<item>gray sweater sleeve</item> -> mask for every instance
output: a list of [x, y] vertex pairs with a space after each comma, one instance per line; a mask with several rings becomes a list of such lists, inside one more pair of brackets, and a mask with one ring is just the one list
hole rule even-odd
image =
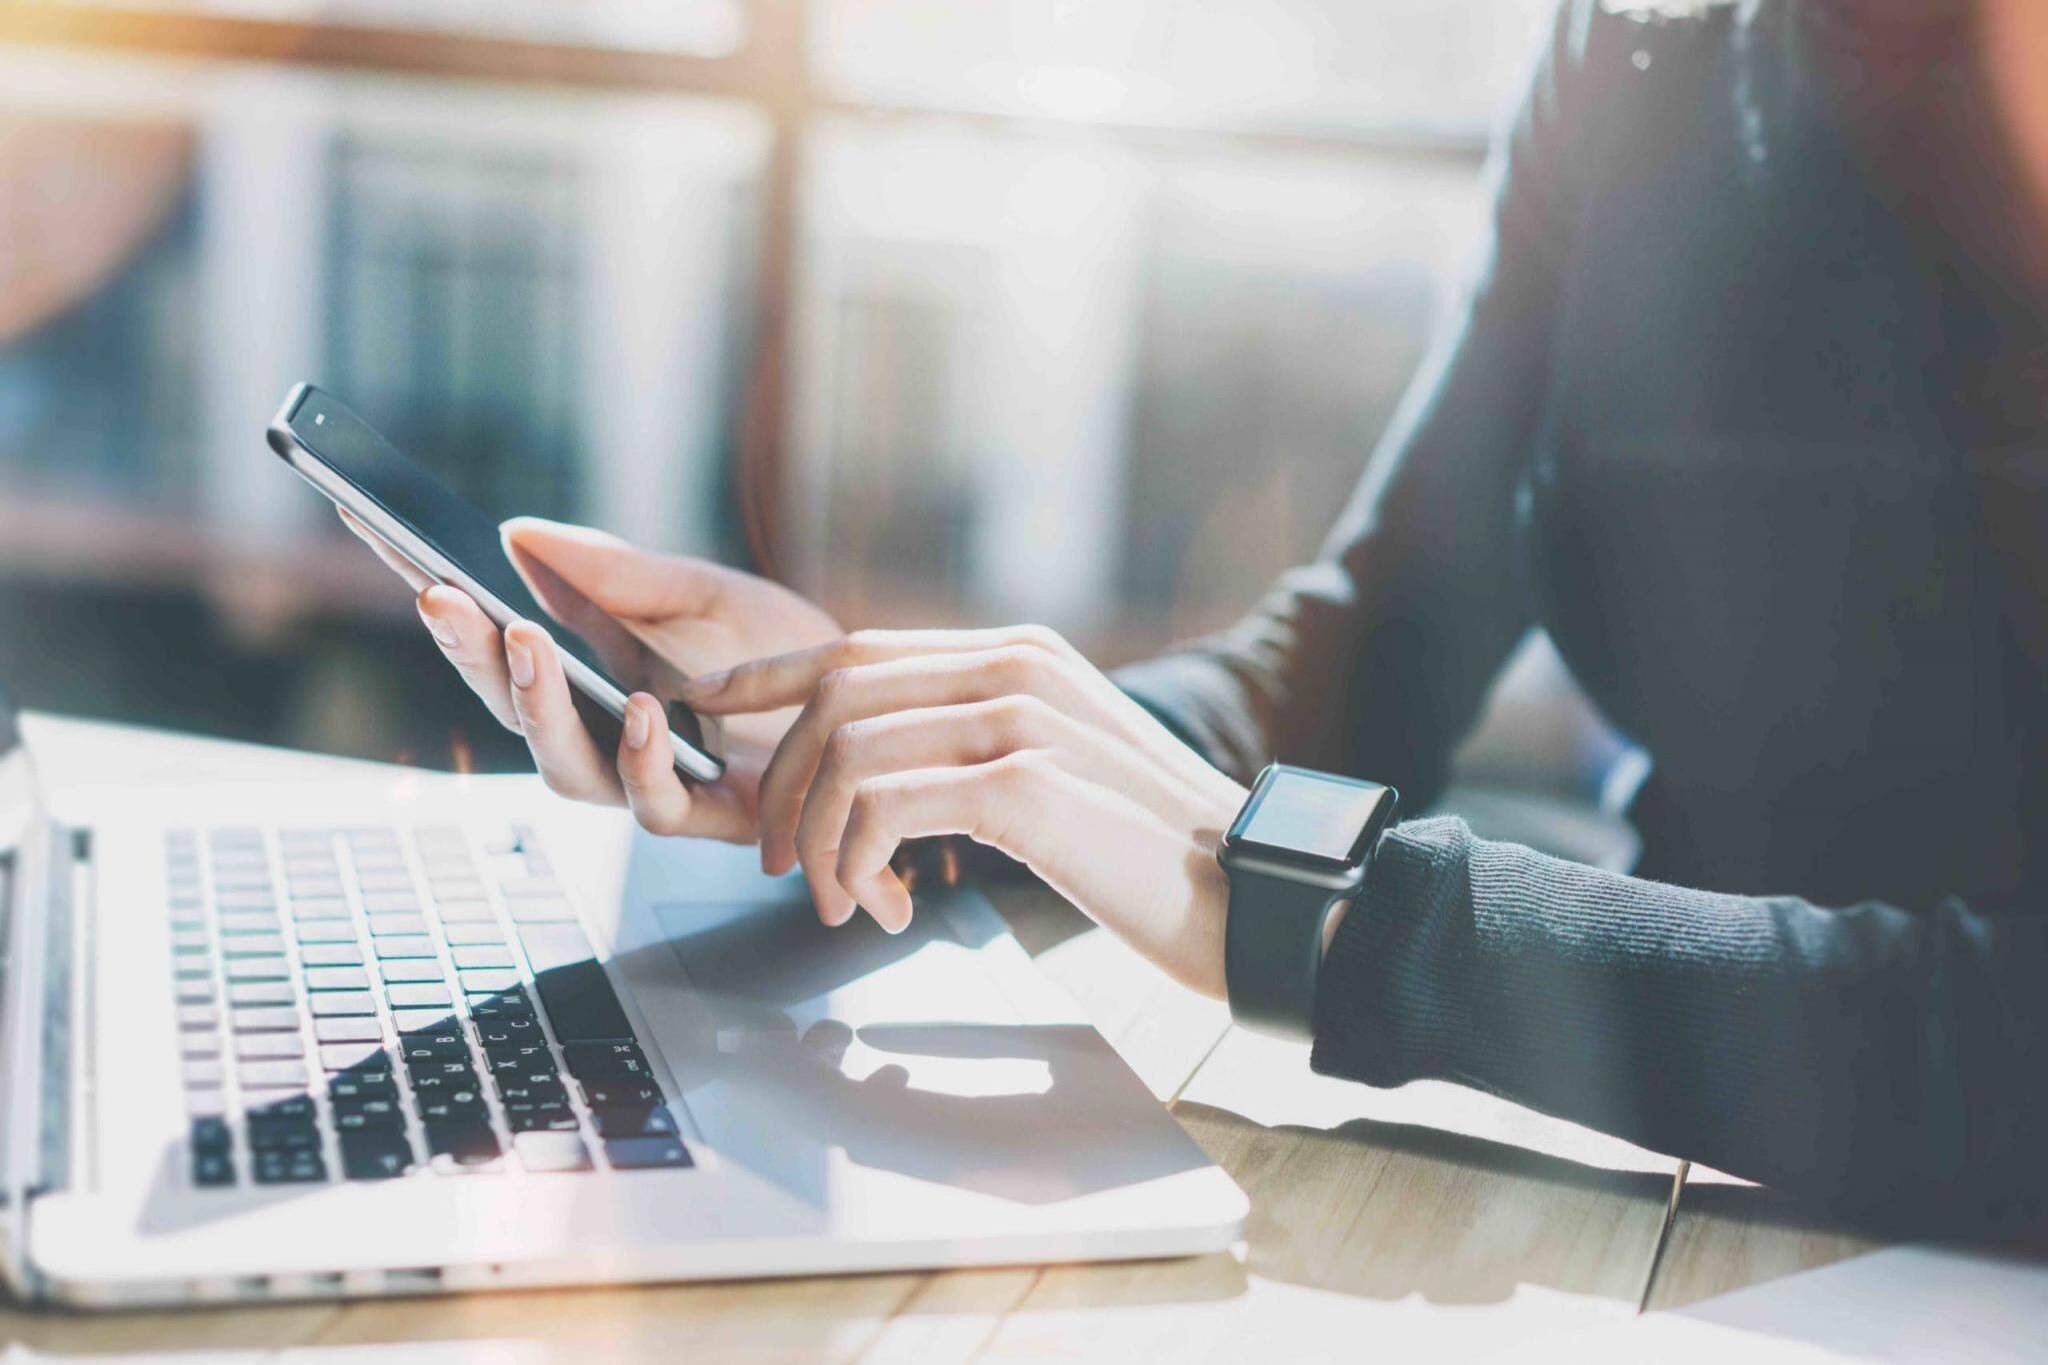
[[1593, 70], [1628, 69], [1609, 17], [1587, 0], [1563, 7], [1523, 109], [1500, 142], [1491, 167], [1494, 209], [1455, 305], [1316, 561], [1285, 574], [1251, 613], [1227, 630], [1119, 672], [1118, 683], [1225, 771], [1246, 780], [1270, 759], [1369, 775], [1399, 788], [1410, 810], [1425, 807], [1443, 784], [1448, 756], [1475, 715], [1501, 663], [1534, 619], [1516, 559], [1516, 497], [1546, 394], [1562, 260], [1578, 213], [1580, 130], [1606, 121], [1609, 82]]
[[[1474, 837], [1456, 820], [1419, 820], [1393, 833], [1334, 945], [1323, 974], [1314, 1062], [1318, 1069], [1382, 1086], [1424, 1077], [1453, 1080], [1746, 1177], [1925, 1224], [1972, 1226], [2026, 1216], [2045, 1203], [2048, 1102], [2036, 1052], [2048, 1037], [2048, 918], [1950, 903], [1921, 914], [1878, 903], [1828, 909], [1800, 900], [1711, 894], [1612, 875]], [[1501, 659], [1530, 620], [1512, 555], [1514, 486], [1540, 412], [1556, 311], [1558, 263], [1574, 228], [1586, 148], [1599, 129], [1631, 125], [1620, 99], [1630, 51], [1613, 15], [1589, 0], [1569, 0], [1521, 115], [1502, 144], [1493, 224], [1455, 324], [1424, 369], [1320, 559], [1289, 577], [1238, 627], [1121, 675], [1126, 688], [1220, 766], [1244, 778], [1272, 757], [1394, 782], [1411, 810], [1425, 807]]]
[[1334, 940], [1319, 990], [1314, 1067], [1383, 1087], [1425, 1077], [1452, 1080], [1738, 1175], [1918, 1226], [1974, 1229], [2033, 1219], [2048, 1209], [2048, 1088], [2040, 1083], [2038, 1043], [2048, 1036], [2048, 995], [2038, 984], [2048, 953], [2048, 916], [1986, 912], [1953, 902], [1921, 915], [1874, 902], [1829, 910], [1792, 897], [1754, 898], [1694, 891], [1609, 873], [1476, 837], [1457, 819], [1437, 818], [1403, 824], [1387, 837], [1361, 898]]

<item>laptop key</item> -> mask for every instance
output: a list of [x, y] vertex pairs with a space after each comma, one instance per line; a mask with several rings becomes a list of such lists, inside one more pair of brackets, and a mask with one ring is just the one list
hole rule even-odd
[[331, 1075], [328, 1082], [328, 1093], [337, 1114], [346, 1106], [355, 1106], [374, 1101], [395, 1101], [398, 1093], [395, 1077], [390, 1071], [374, 1072], [365, 1070], [357, 1073], [344, 1071]]
[[497, 1136], [487, 1123], [473, 1119], [459, 1121], [426, 1121], [425, 1129], [429, 1151], [435, 1157], [459, 1167], [471, 1168], [496, 1161], [503, 1153]]
[[193, 1180], [195, 1185], [202, 1187], [215, 1187], [230, 1186], [236, 1183], [236, 1170], [231, 1154], [225, 1150], [194, 1150], [193, 1155]]
[[515, 960], [509, 948], [496, 945], [456, 946], [451, 953], [458, 969], [511, 969], [515, 967]]
[[600, 1109], [592, 1111], [597, 1133], [605, 1139], [665, 1136], [678, 1134], [678, 1126], [672, 1113], [665, 1108], [656, 1106], [636, 1109]]
[[223, 911], [218, 917], [218, 931], [222, 936], [273, 935], [278, 934], [279, 922], [275, 914], [267, 911]]
[[302, 963], [308, 967], [361, 966], [364, 960], [361, 949], [355, 943], [301, 944], [300, 955]]
[[444, 979], [444, 971], [438, 959], [405, 959], [386, 961], [379, 966], [382, 979], [387, 983], [441, 983]]
[[479, 1039], [486, 1048], [514, 1044], [538, 1042], [542, 1038], [537, 1019], [531, 1016], [511, 1019], [478, 1019], [477, 1030]]
[[344, 1175], [349, 1180], [389, 1179], [405, 1174], [414, 1165], [412, 1148], [402, 1132], [380, 1131], [343, 1132], [340, 1142]]
[[524, 1070], [510, 1071], [494, 1070], [492, 1074], [493, 1083], [502, 1088], [544, 1088], [561, 1085], [559, 1076], [548, 1063], [528, 1064]]
[[453, 1061], [467, 1068], [470, 1054], [467, 1044], [458, 1031], [442, 1031], [438, 1032], [401, 1035], [399, 1057], [409, 1065], [425, 1065], [431, 1063]]
[[505, 993], [519, 989], [522, 984], [517, 972], [508, 968], [480, 968], [461, 970], [459, 975], [464, 991], [471, 993]]
[[200, 1117], [194, 1119], [190, 1126], [190, 1143], [195, 1151], [226, 1151], [232, 1146], [231, 1131], [224, 1119], [217, 1117]]
[[315, 1021], [315, 1036], [321, 1043], [381, 1042], [383, 1034], [380, 1022], [373, 1016], [318, 1017]]
[[301, 1061], [275, 1060], [244, 1062], [237, 1067], [237, 1076], [244, 1089], [266, 1087], [303, 1086], [307, 1079], [306, 1069]]
[[255, 1033], [238, 1034], [236, 1041], [236, 1053], [239, 1060], [253, 1060], [299, 1058], [304, 1056], [305, 1046], [302, 1038], [295, 1032], [259, 1032]]
[[519, 937], [534, 972], [536, 988], [558, 1039], [564, 1042], [630, 1040], [634, 1033], [602, 964], [597, 961], [587, 938], [577, 924], [530, 924], [519, 929]]
[[462, 1024], [449, 1009], [412, 1008], [392, 1010], [394, 1022], [401, 1035], [447, 1038], [463, 1041]]
[[295, 934], [302, 945], [313, 944], [338, 943], [355, 944], [357, 936], [354, 925], [345, 920], [324, 920], [308, 923], [299, 923]]
[[324, 1068], [331, 1072], [344, 1073], [359, 1077], [382, 1076], [388, 1079], [392, 1074], [392, 1068], [388, 1058], [374, 1042], [346, 1042], [322, 1045], [320, 1049], [320, 1057]]
[[509, 906], [510, 915], [516, 926], [563, 923], [572, 926], [576, 923], [576, 916], [572, 905], [566, 900], [544, 899], [512, 902]]
[[379, 959], [414, 958], [433, 958], [437, 956], [433, 940], [422, 934], [379, 938], [374, 941], [375, 950]]
[[317, 1115], [311, 1095], [300, 1090], [273, 1090], [264, 1094], [245, 1096], [248, 1115], [253, 1121], [264, 1121], [312, 1123]]
[[620, 1108], [628, 1109], [654, 1106], [662, 1103], [665, 1098], [657, 1085], [644, 1081], [587, 1081], [582, 1086], [587, 1104], [593, 1109]]
[[258, 1184], [312, 1183], [324, 1182], [327, 1178], [324, 1160], [317, 1149], [309, 1151], [257, 1151], [252, 1153], [252, 1170]]
[[180, 1028], [188, 1030], [209, 1030], [217, 1027], [219, 1020], [219, 1012], [215, 1006], [209, 1004], [181, 1006], [177, 1011]]
[[358, 1101], [345, 1106], [337, 1104], [333, 1114], [334, 1127], [345, 1137], [351, 1133], [366, 1132], [385, 1132], [404, 1129], [404, 1116], [394, 1100]]
[[304, 973], [304, 982], [307, 989], [311, 992], [368, 990], [370, 984], [369, 976], [361, 966], [324, 966], [320, 967], [309, 967]]
[[513, 1132], [547, 1131], [574, 1132], [580, 1127], [575, 1113], [565, 1103], [558, 1107], [526, 1106], [507, 1108], [507, 1121]]
[[229, 1003], [235, 1007], [254, 1006], [286, 1006], [295, 1005], [297, 997], [295, 987], [288, 981], [234, 983], [229, 986]]
[[443, 925], [474, 924], [495, 924], [496, 916], [488, 902], [479, 900], [450, 900], [437, 903], [435, 912]]
[[427, 928], [424, 918], [417, 913], [401, 912], [397, 913], [371, 913], [367, 915], [369, 930], [373, 937], [418, 936], [426, 934]]
[[483, 1020], [519, 1020], [536, 1021], [537, 1017], [532, 1001], [522, 990], [513, 990], [467, 996], [467, 1004], [472, 1018]]
[[224, 1117], [228, 1112], [228, 1101], [223, 1091], [217, 1088], [207, 1089], [187, 1089], [184, 1094], [184, 1108], [188, 1117]]
[[523, 1168], [529, 1172], [546, 1173], [585, 1171], [592, 1169], [592, 1161], [580, 1137], [572, 1132], [525, 1131], [514, 1134], [513, 1148]]
[[245, 982], [275, 980], [289, 980], [291, 976], [291, 966], [287, 958], [281, 955], [272, 955], [231, 959], [225, 965], [225, 975], [230, 982]]
[[540, 1104], [557, 1103], [566, 1105], [567, 1097], [566, 1087], [558, 1080], [545, 1077], [540, 1078], [520, 1077], [517, 1083], [506, 1083], [501, 1080], [498, 1086], [499, 1097], [508, 1107], [517, 1104]]
[[452, 1089], [477, 1090], [477, 1072], [470, 1066], [468, 1056], [451, 1056], [451, 1058], [430, 1058], [416, 1062], [406, 1059], [406, 1074], [412, 1077], [412, 1088], [423, 1094], [429, 1091], [448, 1091]]
[[282, 955], [286, 946], [281, 935], [273, 933], [243, 935], [224, 938], [222, 942], [222, 955], [229, 960], [231, 970], [235, 959], [266, 958]]
[[484, 945], [501, 945], [505, 943], [504, 933], [493, 923], [474, 923], [444, 922], [444, 935], [452, 947]]
[[680, 1140], [674, 1137], [636, 1137], [604, 1140], [603, 1145], [607, 1157], [614, 1168], [624, 1170], [689, 1167], [693, 1164]]
[[222, 1051], [222, 1040], [217, 1032], [194, 1032], [180, 1035], [180, 1051], [182, 1057], [189, 1060], [219, 1057]]
[[489, 1121], [488, 1109], [479, 1095], [469, 1094], [467, 1101], [460, 1095], [446, 1099], [422, 1100], [417, 1107], [422, 1122], [428, 1125], [443, 1124], [482, 1124], [487, 1126]]
[[324, 921], [345, 921], [351, 918], [347, 900], [337, 897], [322, 898], [295, 899], [292, 908], [293, 918], [301, 923]]
[[257, 1120], [253, 1115], [248, 1127], [248, 1143], [252, 1152], [284, 1151], [318, 1151], [321, 1145], [321, 1134], [313, 1122], [298, 1120]]
[[375, 999], [368, 990], [350, 991], [317, 992], [308, 996], [313, 1015], [320, 1017], [347, 1016], [374, 1016], [376, 1012]]
[[232, 1010], [232, 1026], [237, 1033], [286, 1033], [295, 1035], [300, 1027], [300, 1013], [295, 1007], [283, 1006], [252, 1007]]
[[440, 1007], [445, 1010], [453, 1008], [453, 997], [445, 985], [430, 983], [403, 983], [388, 985], [385, 992], [393, 1008], [423, 1008]]
[[570, 1074], [579, 1078], [638, 1078], [650, 1075], [650, 1067], [636, 1042], [617, 1042], [613, 1043], [566, 1043], [563, 1049], [566, 1068]]

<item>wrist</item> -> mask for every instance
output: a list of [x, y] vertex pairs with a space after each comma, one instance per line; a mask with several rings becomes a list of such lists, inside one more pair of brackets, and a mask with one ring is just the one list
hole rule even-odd
[[1349, 911], [1362, 895], [1364, 888], [1362, 883], [1349, 899], [1338, 902], [1326, 916], [1321, 931], [1321, 952], [1326, 956]]
[[1381, 836], [1394, 817], [1399, 795], [1383, 784], [1275, 764], [1262, 773], [1221, 844], [1218, 860], [1229, 882], [1224, 930], [1224, 981], [1233, 1017], [1244, 1026], [1283, 1037], [1305, 1039], [1312, 1035], [1322, 960], [1363, 883]]

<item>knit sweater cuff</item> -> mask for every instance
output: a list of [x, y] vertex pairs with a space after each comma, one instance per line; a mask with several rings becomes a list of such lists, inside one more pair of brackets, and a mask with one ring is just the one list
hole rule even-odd
[[1441, 816], [1402, 824], [1385, 835], [1359, 896], [1331, 944], [1319, 980], [1312, 1068], [1383, 1087], [1428, 1077], [1458, 1080], [1454, 1040], [1472, 1036], [1469, 1010], [1481, 961], [1473, 949], [1468, 916], [1458, 912], [1469, 903], [1468, 878], [1472, 836], [1462, 821]]

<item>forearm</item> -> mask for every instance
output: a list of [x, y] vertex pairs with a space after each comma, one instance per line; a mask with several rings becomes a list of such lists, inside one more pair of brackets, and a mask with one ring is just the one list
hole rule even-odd
[[1453, 819], [1409, 824], [1389, 837], [1361, 899], [1332, 944], [1320, 992], [1315, 1066], [1381, 1086], [1429, 1076], [1465, 1083], [1676, 1155], [1843, 1204], [1882, 1209], [1920, 1223], [1983, 1224], [2047, 1206], [2037, 1154], [2048, 1133], [2035, 1053], [2048, 1034], [2048, 1008], [2033, 985], [2048, 962], [2048, 936], [2036, 916], [1990, 916], [1954, 906], [1923, 916], [1876, 904], [1830, 911], [1796, 899], [1723, 896], [1626, 878], [1478, 839]]

